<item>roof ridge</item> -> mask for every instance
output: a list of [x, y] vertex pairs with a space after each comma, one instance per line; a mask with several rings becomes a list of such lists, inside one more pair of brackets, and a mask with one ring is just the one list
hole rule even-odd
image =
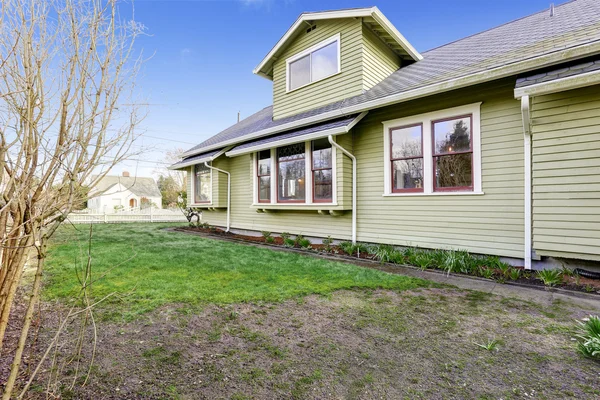
[[[502, 27], [534, 16], [545, 12], [549, 12], [549, 7], [544, 9], [515, 19], [501, 24], [472, 34], [455, 40], [435, 47], [427, 50], [421, 53], [424, 56], [428, 53], [433, 51], [450, 45], [459, 42], [488, 32]], [[569, 0], [554, 7], [558, 8], [581, 0]]]

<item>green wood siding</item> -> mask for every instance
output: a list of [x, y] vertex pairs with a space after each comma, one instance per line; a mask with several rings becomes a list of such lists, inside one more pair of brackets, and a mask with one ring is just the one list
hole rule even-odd
[[[275, 119], [292, 115], [349, 97], [360, 94], [363, 88], [362, 81], [362, 35], [361, 22], [357, 19], [344, 19], [342, 20], [325, 20], [316, 22], [317, 29], [308, 33], [304, 31], [293, 41], [274, 64], [273, 71], [273, 111]], [[339, 33], [341, 37], [341, 73], [290, 92], [286, 94], [286, 59]]]
[[[355, 128], [355, 146], [358, 163], [358, 240], [433, 248], [465, 249], [472, 252], [522, 258], [524, 249], [523, 136], [519, 102], [513, 99], [514, 79], [452, 92], [441, 95], [372, 111]], [[485, 195], [458, 195], [383, 197], [384, 183], [383, 121], [390, 120], [467, 104], [481, 102], [482, 186]]]
[[533, 220], [533, 247], [537, 254], [560, 257], [600, 260], [600, 85], [586, 88], [532, 98]]
[[[227, 175], [214, 170], [212, 170], [212, 203], [199, 205], [199, 207], [226, 207], [227, 203]], [[189, 178], [187, 180], [187, 194], [188, 192], [187, 203], [189, 207], [194, 201], [193, 181], [195, 180], [194, 167], [192, 166], [186, 169]], [[230, 161], [224, 155], [213, 161], [211, 165], [226, 171], [228, 170]]]
[[363, 89], [367, 90], [383, 80], [400, 67], [400, 61], [398, 56], [373, 33], [373, 32], [363, 25], [362, 29], [363, 33]]

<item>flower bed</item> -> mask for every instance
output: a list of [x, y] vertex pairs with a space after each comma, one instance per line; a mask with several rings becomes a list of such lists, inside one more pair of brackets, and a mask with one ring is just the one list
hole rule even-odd
[[502, 261], [496, 256], [487, 256], [475, 255], [463, 250], [432, 250], [409, 247], [400, 249], [391, 245], [343, 242], [335, 245], [330, 237], [323, 239], [321, 244], [314, 244], [301, 235], [292, 235], [285, 232], [278, 236], [272, 236], [271, 232], [262, 231], [262, 236], [252, 236], [229, 233], [205, 223], [183, 229], [228, 237], [249, 242], [261, 243], [278, 247], [285, 247], [361, 259], [374, 260], [385, 263], [413, 266], [424, 270], [429, 269], [441, 270], [447, 273], [461, 274], [491, 279], [501, 283], [511, 282], [517, 284], [560, 288], [570, 290], [596, 294], [600, 294], [600, 280], [589, 279], [581, 276], [567, 268], [538, 271], [528, 271], [520, 267], [514, 267]]

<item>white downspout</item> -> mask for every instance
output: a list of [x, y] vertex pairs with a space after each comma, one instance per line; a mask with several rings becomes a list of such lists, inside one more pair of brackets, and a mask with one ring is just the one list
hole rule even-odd
[[230, 232], [230, 215], [231, 193], [231, 186], [230, 173], [221, 169], [212, 166], [207, 163], [209, 162], [204, 162], [204, 164], [207, 168], [226, 174], [227, 176], [228, 183], [227, 184], [227, 213], [226, 232]]
[[333, 136], [329, 134], [328, 140], [330, 144], [341, 151], [352, 160], [352, 229], [352, 243], [356, 243], [357, 231], [357, 169], [356, 160], [355, 156], [339, 145], [333, 140]]
[[532, 267], [532, 184], [532, 165], [531, 142], [531, 128], [530, 105], [530, 99], [528, 95], [521, 96], [521, 108], [523, 124], [524, 140], [524, 221], [524, 230], [525, 248], [524, 253], [525, 269], [530, 270]]

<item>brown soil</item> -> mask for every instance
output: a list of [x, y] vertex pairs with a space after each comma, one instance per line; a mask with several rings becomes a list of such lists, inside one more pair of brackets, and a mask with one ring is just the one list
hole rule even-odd
[[[413, 292], [371, 291], [339, 291], [328, 297], [313, 296], [277, 304], [241, 304], [223, 307], [212, 305], [200, 309], [184, 305], [165, 306], [132, 322], [100, 321], [98, 329], [98, 350], [89, 383], [82, 387], [82, 369], [76, 373], [75, 362], [63, 364], [73, 353], [74, 325], [64, 338], [57, 356], [58, 379], [51, 381], [50, 390], [58, 398], [91, 399], [372, 399], [496, 399], [501, 398], [588, 399], [600, 397], [597, 363], [580, 357], [575, 351], [570, 332], [574, 320], [588, 315], [589, 311], [562, 303], [546, 307], [511, 299], [453, 289], [427, 289]], [[56, 304], [43, 304], [43, 324], [34, 353], [39, 357], [58, 323], [60, 312]], [[30, 393], [29, 398], [44, 399], [51, 368], [48, 363]], [[83, 347], [82, 365], [87, 365], [91, 352], [89, 331]], [[478, 346], [494, 339], [502, 341], [497, 350], [488, 351]], [[68, 389], [73, 381], [77, 382], [73, 390]]]

